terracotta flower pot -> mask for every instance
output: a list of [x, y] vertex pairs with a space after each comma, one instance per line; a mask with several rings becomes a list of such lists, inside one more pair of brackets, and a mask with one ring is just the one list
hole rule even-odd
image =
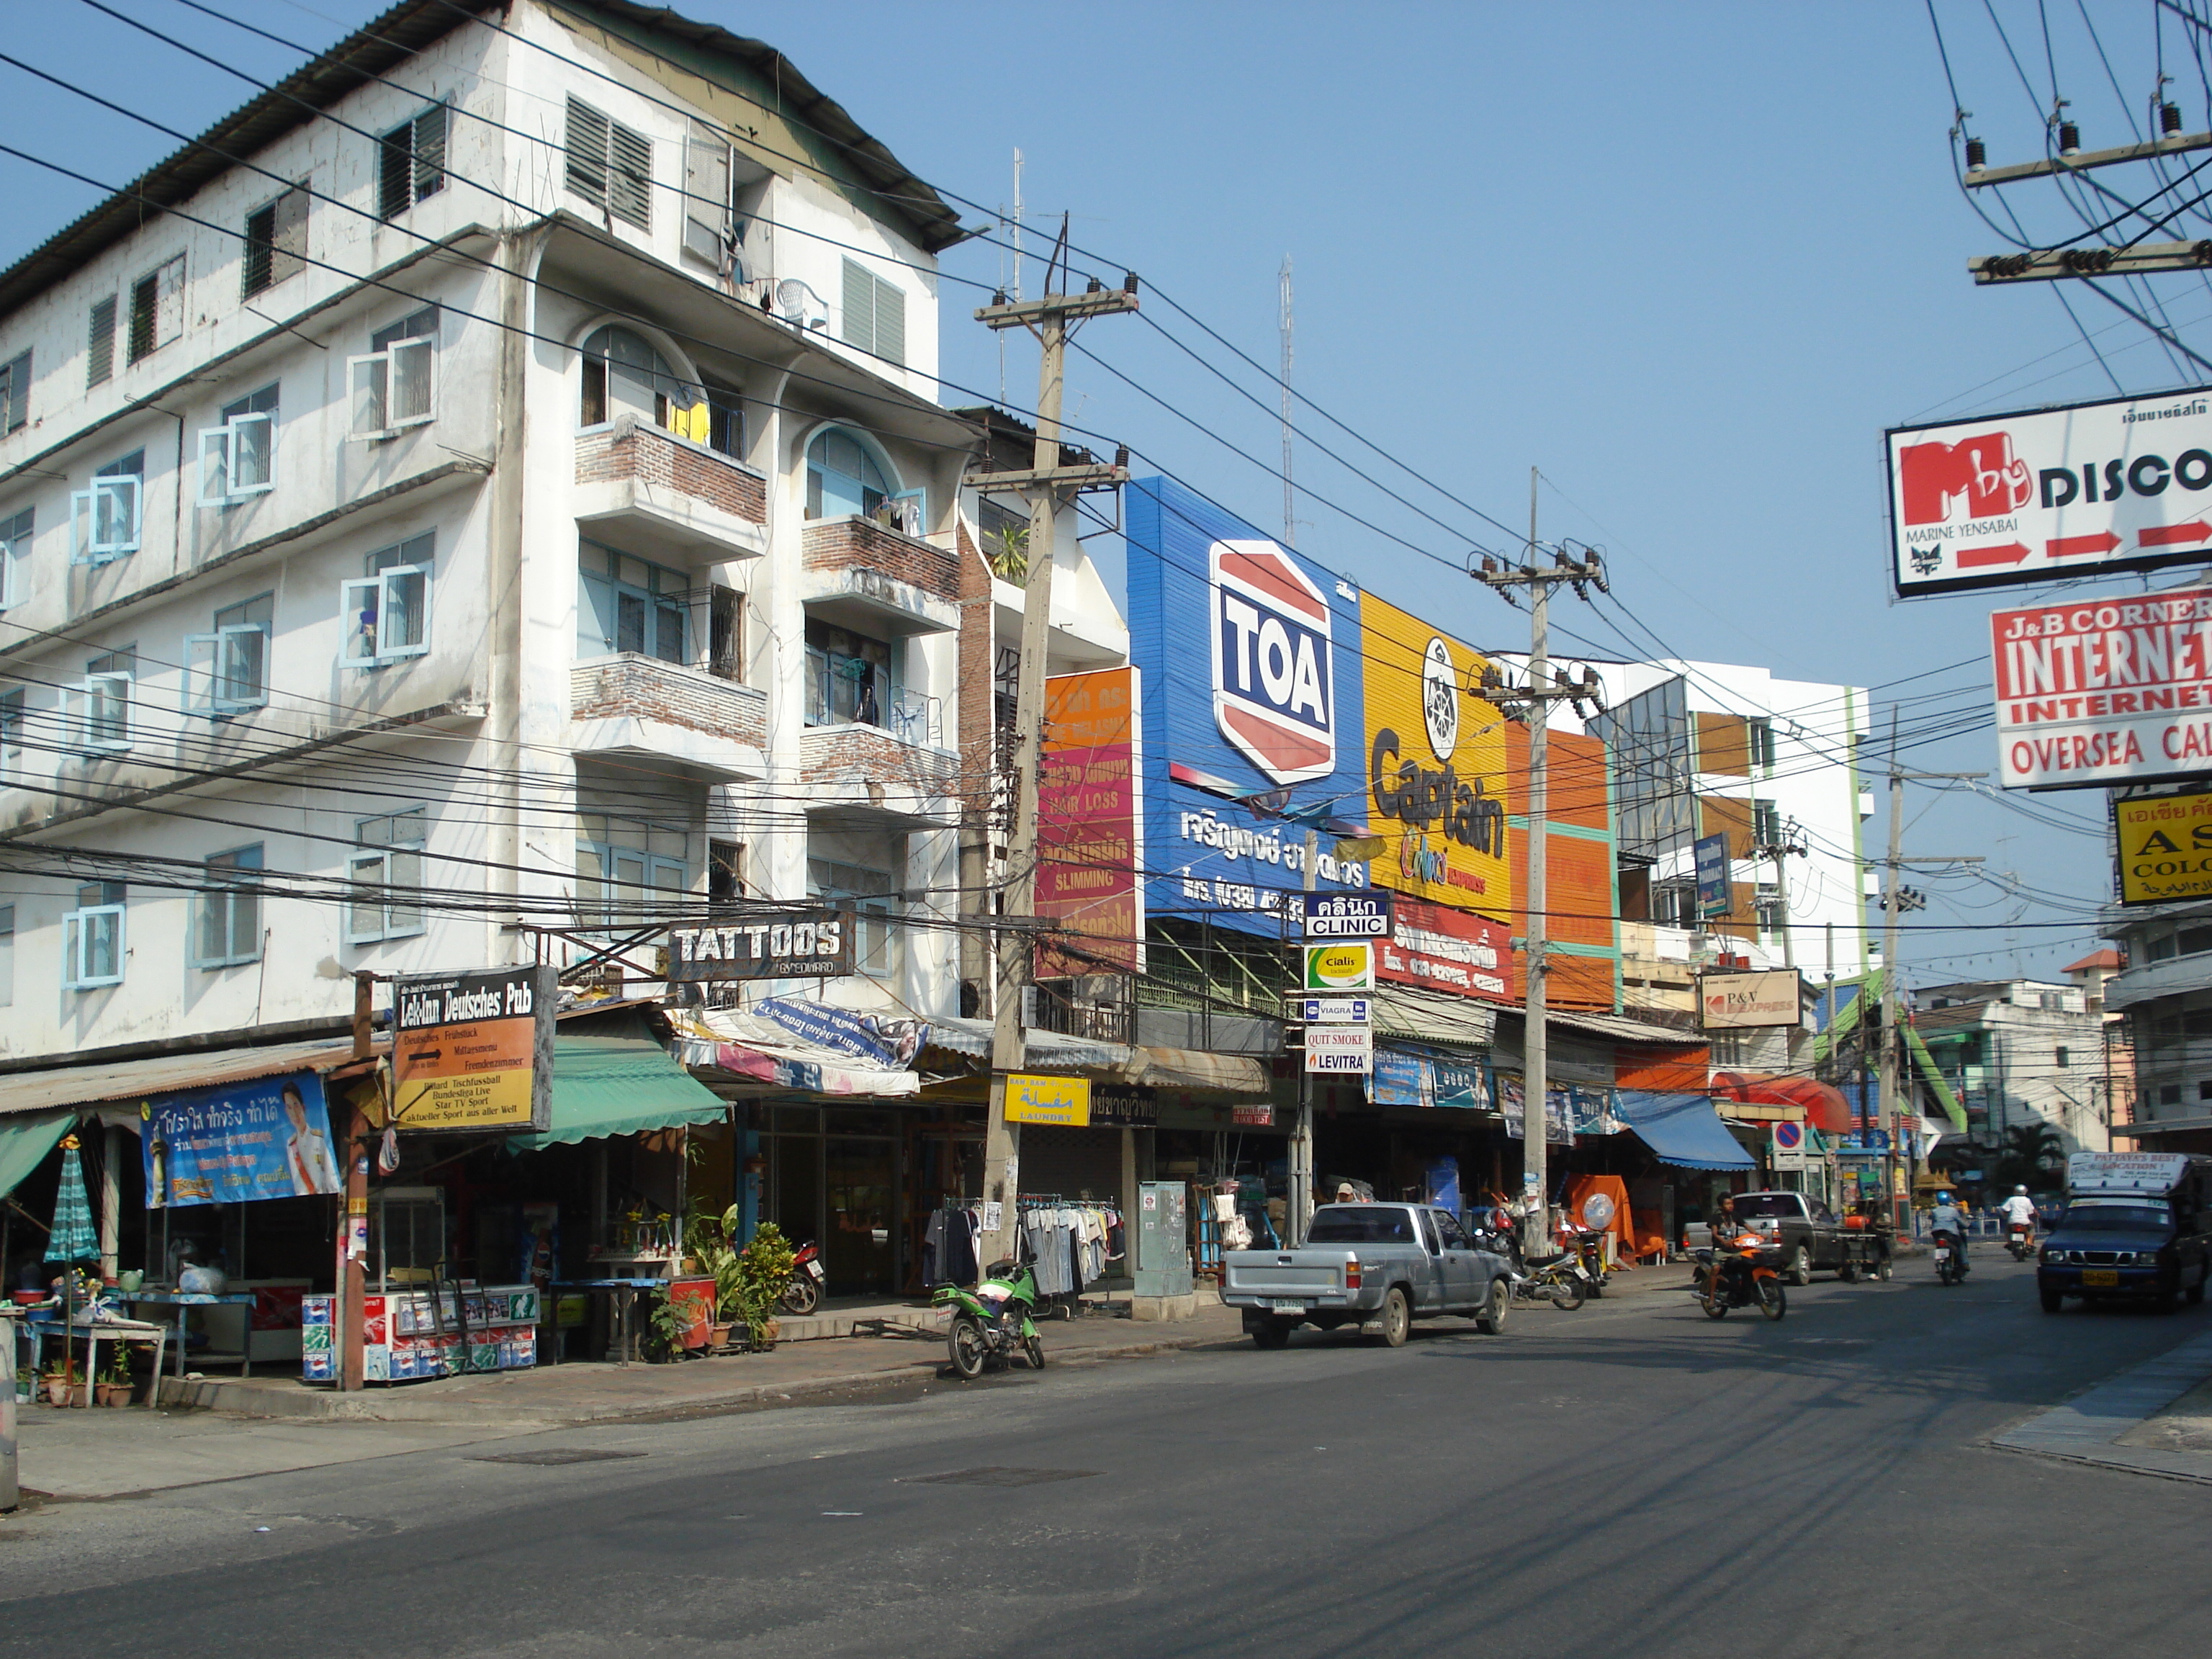
[[131, 1383], [103, 1381], [95, 1384], [95, 1401], [100, 1407], [121, 1407], [129, 1406], [134, 1385]]
[[49, 1403], [56, 1407], [82, 1407], [88, 1402], [88, 1385], [80, 1380], [73, 1384], [61, 1377], [49, 1377], [46, 1383]]
[[773, 1350], [780, 1336], [780, 1322], [773, 1318], [763, 1321], [752, 1329], [751, 1346], [754, 1351], [766, 1352]]

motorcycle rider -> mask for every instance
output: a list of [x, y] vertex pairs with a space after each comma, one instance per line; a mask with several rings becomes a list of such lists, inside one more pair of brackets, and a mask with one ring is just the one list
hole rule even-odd
[[2016, 1186], [2014, 1194], [2006, 1199], [1998, 1208], [2009, 1234], [2011, 1226], [2018, 1225], [2027, 1228], [2029, 1243], [2033, 1243], [2036, 1218], [2036, 1208], [2024, 1184]]
[[1929, 1218], [1931, 1237], [1948, 1235], [1961, 1274], [1967, 1266], [1966, 1237], [1964, 1215], [1949, 1190], [1938, 1192]]

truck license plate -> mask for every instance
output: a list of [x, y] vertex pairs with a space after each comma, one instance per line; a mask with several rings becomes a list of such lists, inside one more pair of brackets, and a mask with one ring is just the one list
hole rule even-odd
[[1303, 1313], [1306, 1311], [1306, 1304], [1300, 1300], [1293, 1299], [1272, 1299], [1268, 1304], [1272, 1311], [1281, 1313]]
[[2086, 1286], [2118, 1287], [2119, 1282], [2119, 1275], [2116, 1270], [2086, 1269], [2081, 1275], [2081, 1282]]

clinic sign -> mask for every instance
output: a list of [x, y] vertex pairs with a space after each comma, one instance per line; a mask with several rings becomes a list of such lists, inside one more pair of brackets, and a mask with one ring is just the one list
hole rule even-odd
[[2086, 599], [1995, 612], [1990, 622], [2001, 782], [2008, 788], [2099, 787], [2212, 772], [2212, 588], [2198, 587], [2144, 595]]
[[2119, 902], [2128, 905], [2212, 898], [2212, 792], [2198, 791], [2157, 797], [2116, 799], [2112, 805], [2118, 850]]
[[1895, 586], [1902, 597], [2067, 580], [2085, 574], [2207, 561], [2212, 534], [2212, 387], [2154, 397], [2121, 398], [1961, 422], [1895, 428], [1887, 434]]
[[543, 966], [399, 977], [394, 981], [395, 1036], [392, 1053], [392, 1121], [401, 1130], [541, 1132], [550, 1127], [554, 1015], [557, 1001], [557, 968]]

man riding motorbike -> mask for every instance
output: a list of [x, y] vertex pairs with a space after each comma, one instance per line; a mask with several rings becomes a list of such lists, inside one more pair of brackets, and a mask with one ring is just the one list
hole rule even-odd
[[1954, 1195], [1948, 1191], [1938, 1192], [1929, 1218], [1930, 1235], [1936, 1242], [1948, 1243], [1954, 1252], [1958, 1272], [1962, 1277], [1967, 1264], [1966, 1235], [1964, 1214], [1957, 1206]]
[[2010, 1240], [2014, 1229], [2025, 1229], [2024, 1235], [2019, 1242], [2021, 1250], [2033, 1247], [2036, 1213], [2036, 1208], [2024, 1185], [2017, 1185], [2014, 1193], [1998, 1206]]

